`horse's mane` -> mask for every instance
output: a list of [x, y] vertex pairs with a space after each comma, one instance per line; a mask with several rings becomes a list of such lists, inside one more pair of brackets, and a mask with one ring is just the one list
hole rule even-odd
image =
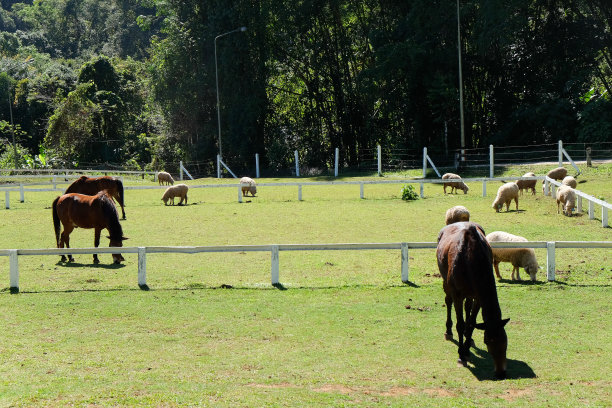
[[115, 205], [112, 199], [106, 190], [102, 190], [96, 195], [100, 201], [101, 208], [104, 216], [108, 223], [107, 229], [108, 229], [110, 237], [114, 240], [121, 240], [123, 236], [122, 226], [119, 221], [119, 216]]

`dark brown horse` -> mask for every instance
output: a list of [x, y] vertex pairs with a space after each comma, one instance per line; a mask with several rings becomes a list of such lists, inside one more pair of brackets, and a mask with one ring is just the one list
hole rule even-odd
[[99, 191], [106, 190], [111, 197], [115, 199], [120, 206], [122, 211], [122, 219], [126, 219], [124, 208], [124, 190], [122, 181], [109, 176], [93, 177], [82, 176], [76, 180], [66, 189], [65, 194], [72, 193], [78, 193], [92, 196], [97, 194]]
[[[498, 300], [492, 266], [492, 252], [481, 226], [471, 222], [459, 222], [447, 226], [441, 230], [438, 237], [437, 256], [438, 267], [444, 281], [443, 286], [446, 295], [445, 299], [447, 307], [446, 338], [452, 340], [452, 330], [451, 309], [454, 304], [457, 320], [456, 329], [459, 336], [459, 362], [466, 366], [470, 354], [469, 349], [472, 342], [473, 328], [484, 329], [484, 341], [494, 362], [495, 374], [497, 378], [506, 378], [506, 360], [507, 336], [504, 327], [509, 319], [502, 320], [502, 315]], [[476, 318], [481, 307], [484, 323], [476, 324]], [[466, 314], [465, 322], [462, 315], [464, 307]]]
[[[92, 196], [74, 193], [65, 194], [55, 199], [52, 206], [53, 219], [57, 246], [58, 248], [69, 247], [69, 236], [75, 227], [95, 229], [94, 247], [99, 247], [101, 230], [108, 229], [111, 247], [121, 247], [124, 237], [117, 210], [110, 196], [104, 190]], [[120, 254], [111, 254], [116, 265], [125, 259]], [[95, 253], [93, 257], [94, 263], [100, 263]], [[66, 258], [63, 254], [60, 261], [65, 262]], [[73, 261], [72, 255], [68, 255], [69, 262]], [[64, 229], [60, 237], [61, 223]]]

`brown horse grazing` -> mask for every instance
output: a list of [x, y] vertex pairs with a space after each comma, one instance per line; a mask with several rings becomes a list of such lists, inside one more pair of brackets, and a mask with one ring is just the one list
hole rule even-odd
[[103, 190], [107, 190], [109, 195], [117, 201], [121, 208], [122, 212], [122, 219], [126, 219], [124, 208], [124, 190], [122, 181], [109, 176], [93, 177], [82, 176], [76, 180], [66, 189], [65, 194], [74, 193], [78, 193], [92, 196]]
[[[65, 194], [55, 199], [52, 206], [53, 219], [57, 246], [58, 248], [69, 247], [69, 236], [75, 227], [96, 229], [94, 243], [95, 247], [99, 247], [101, 230], [105, 228], [109, 231], [110, 247], [121, 247], [124, 237], [117, 210], [110, 196], [104, 190], [92, 196], [74, 193]], [[120, 254], [111, 254], [116, 265], [125, 259]], [[94, 253], [93, 258], [95, 264], [99, 263], [98, 256]], [[74, 261], [72, 255], [68, 255], [68, 262]], [[60, 236], [60, 221], [64, 228]], [[65, 262], [66, 258], [63, 254], [60, 261]]]
[[[445, 299], [447, 307], [446, 339], [452, 339], [452, 331], [451, 308], [454, 303], [457, 321], [456, 327], [459, 337], [459, 362], [466, 366], [469, 356], [469, 349], [472, 342], [473, 328], [484, 329], [484, 341], [490, 354], [493, 358], [496, 378], [503, 379], [506, 375], [506, 361], [507, 337], [504, 327], [509, 319], [502, 320], [502, 315], [498, 300], [492, 266], [492, 251], [485, 237], [484, 231], [480, 225], [470, 222], [459, 222], [447, 226], [441, 230], [438, 237], [437, 260], [439, 270], [444, 280], [443, 287], [446, 295]], [[484, 323], [476, 324], [476, 316], [481, 308]], [[463, 310], [465, 306], [466, 320], [463, 319]]]

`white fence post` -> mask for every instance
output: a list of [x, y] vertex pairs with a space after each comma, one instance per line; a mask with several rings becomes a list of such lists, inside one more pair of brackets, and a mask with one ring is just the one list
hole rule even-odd
[[423, 171], [422, 178], [426, 178], [427, 164], [427, 147], [424, 147], [423, 150]]
[[220, 163], [221, 159], [220, 155], [217, 155], [217, 178], [221, 178], [221, 165]]
[[482, 193], [482, 197], [486, 197], [486, 180], [483, 180]]
[[364, 199], [364, 183], [360, 183], [360, 198], [363, 199]]
[[9, 252], [10, 274], [10, 293], [19, 293], [19, 277], [18, 258], [17, 249], [10, 249]]
[[494, 147], [492, 144], [489, 146], [490, 164], [490, 173], [489, 177], [492, 178], [494, 177]]
[[279, 246], [277, 245], [272, 245], [271, 252], [271, 281], [272, 285], [276, 285], [279, 284]]
[[299, 168], [299, 162], [298, 151], [296, 150], [294, 151], [295, 161], [295, 167], [296, 177], [300, 177]]
[[149, 290], [148, 286], [146, 282], [146, 247], [138, 247], [138, 284], [141, 290]]
[[408, 245], [406, 242], [402, 242], [401, 245], [401, 279], [403, 283], [409, 283], [409, 258]]
[[24, 203], [25, 199], [24, 194], [24, 188], [23, 183], [20, 183], [20, 202], [23, 203]]
[[334, 173], [335, 177], [338, 177], [338, 173], [339, 157], [339, 148], [335, 148], [335, 169]]
[[255, 154], [256, 168], [256, 178], [260, 178], [259, 161], [259, 154], [257, 153]]
[[578, 195], [577, 198], [577, 213], [581, 213], [582, 211], [582, 196]]
[[589, 220], [593, 220], [594, 218], [594, 202], [589, 200], [588, 213]]
[[56, 185], [57, 182], [55, 174], [52, 178], [53, 189], [56, 190], [57, 186]]
[[547, 254], [547, 281], [555, 281], [555, 242], [546, 242]]
[[558, 163], [559, 167], [562, 167], [563, 165], [563, 143], [560, 139], [558, 142]]
[[298, 186], [298, 201], [302, 201], [302, 186], [300, 183]]
[[420, 182], [422, 183], [418, 183], [420, 184], [420, 197], [423, 198], [424, 198], [424, 183]]
[[377, 160], [378, 172], [378, 176], [382, 176], [382, 164], [381, 151], [381, 147], [379, 143], [377, 146]]
[[10, 209], [10, 194], [9, 190], [5, 190], [5, 207], [6, 209]]
[[183, 163], [184, 162], [180, 161], [179, 169], [180, 175], [180, 179], [182, 182], [183, 178]]
[[608, 208], [602, 205], [602, 227], [604, 227], [604, 228], [608, 226]]
[[544, 195], [547, 196], [549, 195], [550, 191], [550, 184], [548, 180], [549, 179], [545, 179], [544, 190]]
[[238, 202], [241, 203], [242, 203], [242, 185], [241, 183], [238, 187]]

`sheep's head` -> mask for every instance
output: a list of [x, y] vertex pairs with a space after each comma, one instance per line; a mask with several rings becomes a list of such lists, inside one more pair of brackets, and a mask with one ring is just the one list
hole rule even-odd
[[463, 184], [464, 185], [460, 188], [463, 190], [464, 194], [468, 194], [467, 193], [469, 189], [469, 187], [467, 185]]
[[541, 269], [537, 263], [538, 262], [531, 264], [530, 264], [524, 267], [525, 270], [530, 276], [531, 281], [536, 281], [536, 274], [539, 269]]

